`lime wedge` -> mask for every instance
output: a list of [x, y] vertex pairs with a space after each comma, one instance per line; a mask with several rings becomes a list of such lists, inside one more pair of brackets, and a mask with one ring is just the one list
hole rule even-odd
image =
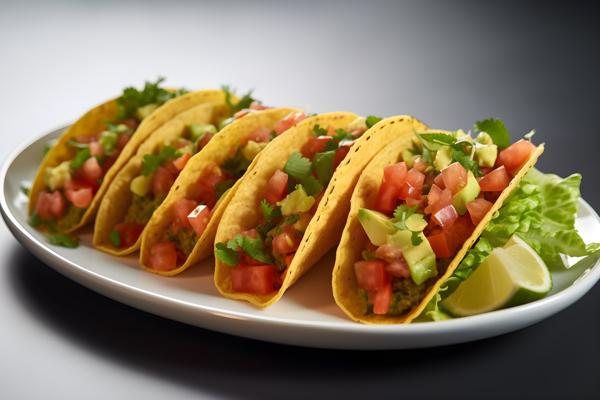
[[549, 292], [552, 286], [551, 276], [545, 264], [536, 252], [522, 240], [515, 236], [507, 244], [504, 248], [496, 248], [482, 263], [469, 278], [462, 282], [456, 290], [442, 302], [442, 306], [453, 315], [460, 316], [466, 316], [478, 314], [533, 301], [543, 297]]

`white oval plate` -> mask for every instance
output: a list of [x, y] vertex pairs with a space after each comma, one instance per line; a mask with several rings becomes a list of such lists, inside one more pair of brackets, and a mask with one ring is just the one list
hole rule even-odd
[[[36, 256], [62, 274], [99, 293], [139, 309], [174, 320], [225, 333], [272, 342], [315, 347], [347, 349], [398, 349], [436, 346], [471, 341], [502, 334], [531, 325], [571, 305], [587, 292], [600, 279], [600, 262], [590, 268], [571, 269], [552, 273], [554, 285], [551, 295], [533, 303], [476, 316], [446, 321], [389, 326], [364, 325], [352, 322], [338, 309], [332, 297], [330, 281], [331, 270], [334, 260], [334, 252], [330, 253], [293, 287], [286, 294], [277, 304], [265, 310], [260, 310], [246, 303], [222, 298], [214, 287], [212, 278], [213, 260], [208, 260], [175, 277], [161, 277], [138, 269], [136, 257], [117, 258], [92, 249], [90, 231], [81, 235], [81, 246], [75, 250], [49, 245], [44, 236], [27, 224], [27, 198], [21, 191], [22, 185], [29, 186], [43, 155], [43, 147], [47, 141], [58, 136], [64, 128], [44, 135], [21, 149], [6, 161], [0, 174], [0, 205], [3, 218], [14, 236]], [[576, 226], [587, 243], [600, 239], [600, 219], [593, 209], [582, 199]]]

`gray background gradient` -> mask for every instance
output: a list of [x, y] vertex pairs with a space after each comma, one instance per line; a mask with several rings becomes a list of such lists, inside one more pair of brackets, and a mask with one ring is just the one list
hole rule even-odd
[[[251, 89], [268, 104], [306, 107], [313, 111], [349, 110], [362, 114], [414, 114], [435, 128], [468, 128], [475, 120], [491, 116], [502, 118], [515, 135], [537, 128], [536, 140], [548, 143], [539, 167], [563, 175], [582, 172], [584, 197], [596, 208], [600, 207], [597, 167], [600, 128], [600, 44], [599, 12], [591, 3], [426, 1], [420, 2], [315, 2], [267, 1], [252, 2], [66, 1], [50, 2], [0, 2], [0, 108], [2, 134], [0, 161], [4, 161], [13, 148], [48, 130], [74, 120], [89, 107], [119, 93], [122, 87], [164, 75], [170, 84], [192, 88], [213, 87], [228, 83], [242, 90]], [[424, 350], [355, 353], [294, 348], [236, 338], [179, 324], [129, 308], [79, 286], [46, 267], [17, 243], [0, 223], [0, 398], [166, 398], [229, 397], [302, 398], [322, 397], [373, 398], [425, 398], [433, 396], [472, 398], [540, 397], [549, 398], [585, 397], [600, 392], [600, 287], [596, 287], [573, 307], [533, 327], [497, 338], [467, 344]]]

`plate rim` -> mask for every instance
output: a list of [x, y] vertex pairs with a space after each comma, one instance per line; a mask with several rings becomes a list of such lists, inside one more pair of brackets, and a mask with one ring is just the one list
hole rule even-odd
[[[217, 331], [232, 333], [228, 331], [190, 322], [152, 308], [153, 303], [158, 302], [162, 308], [169, 307], [183, 307], [185, 311], [216, 318], [250, 321], [269, 326], [273, 325], [286, 328], [368, 335], [389, 334], [400, 335], [434, 335], [467, 330], [490, 323], [496, 323], [500, 320], [507, 321], [540, 310], [552, 310], [543, 317], [535, 319], [534, 323], [564, 309], [578, 300], [592, 288], [600, 278], [600, 262], [584, 271], [571, 285], [552, 295], [530, 303], [473, 316], [442, 321], [407, 324], [378, 325], [357, 323], [349, 319], [340, 322], [330, 321], [310, 321], [261, 315], [252, 315], [242, 312], [186, 301], [134, 286], [90, 270], [55, 252], [50, 245], [39, 241], [20, 223], [12, 212], [5, 196], [8, 172], [18, 157], [31, 146], [49, 136], [56, 135], [70, 125], [65, 125], [35, 137], [11, 152], [4, 161], [0, 173], [0, 211], [7, 226], [13, 235], [27, 250], [31, 252], [44, 263], [63, 275], [90, 289], [115, 300], [141, 310], [173, 320]], [[587, 201], [580, 197], [579, 206], [584, 208], [599, 222], [600, 216]], [[136, 303], [141, 301], [149, 307], [142, 307]], [[239, 336], [249, 336], [239, 332]]]

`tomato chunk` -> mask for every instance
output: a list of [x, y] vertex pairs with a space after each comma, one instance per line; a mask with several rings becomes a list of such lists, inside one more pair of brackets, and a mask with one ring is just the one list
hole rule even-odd
[[[409, 179], [409, 175], [405, 161], [394, 164], [384, 168], [384, 175], [382, 185], [391, 185], [399, 192], [402, 188], [407, 180]], [[411, 183], [416, 182], [415, 179], [418, 181], [418, 176], [414, 176], [410, 175]]]
[[54, 218], [60, 218], [63, 214], [66, 207], [64, 199], [58, 190], [51, 193], [46, 191], [42, 191], [39, 195], [36, 203], [35, 212], [40, 218], [46, 220]]
[[447, 188], [454, 194], [458, 193], [462, 188], [466, 186], [467, 182], [468, 176], [466, 169], [458, 162], [454, 162], [445, 168], [441, 172], [442, 177], [445, 187]]
[[396, 201], [406, 181], [407, 175], [407, 168], [405, 162], [401, 162], [396, 164], [391, 165], [384, 168], [384, 174], [381, 185], [378, 192], [375, 207], [377, 210], [387, 214], [391, 213], [395, 209]]
[[64, 189], [65, 193], [65, 197], [76, 207], [81, 208], [87, 208], [91, 204], [93, 196], [93, 191], [91, 187], [86, 187], [83, 185], [71, 181], [66, 184]]
[[393, 261], [386, 265], [385, 270], [391, 275], [395, 277], [402, 278], [406, 278], [410, 277], [410, 273], [409, 268], [406, 262], [403, 257], [402, 257]]
[[264, 143], [269, 142], [271, 138], [271, 134], [272, 130], [266, 127], [262, 126], [263, 127], [259, 127], [252, 132], [248, 135], [248, 140], [255, 141], [253, 142]]
[[179, 171], [183, 170], [185, 166], [189, 160], [192, 156], [188, 153], [184, 153], [184, 154], [175, 160], [174, 159], [173, 164], [177, 169]]
[[390, 280], [390, 275], [385, 271], [386, 262], [379, 260], [372, 260], [370, 261], [359, 261], [354, 264], [355, 275], [357, 280], [357, 283], [359, 287], [368, 291], [377, 291], [386, 285]]
[[211, 210], [205, 205], [197, 205], [187, 216], [188, 222], [194, 230], [197, 235], [200, 236], [203, 234], [210, 220]]
[[95, 157], [89, 157], [83, 164], [81, 168], [81, 178], [89, 182], [95, 182], [102, 177], [103, 173], [102, 168]]
[[171, 242], [160, 242], [153, 244], [150, 250], [149, 264], [153, 269], [161, 271], [167, 271], [176, 268], [177, 264], [177, 250], [175, 244]]
[[347, 155], [351, 149], [351, 145], [346, 145], [339, 147], [336, 151], [333, 163], [333, 167], [334, 169], [338, 167]]
[[376, 292], [373, 298], [373, 313], [377, 315], [385, 315], [389, 310], [391, 302], [392, 294], [392, 285], [390, 280], [385, 285]]
[[452, 204], [452, 194], [449, 189], [441, 189], [434, 184], [430, 190], [429, 194], [427, 196], [427, 207], [423, 210], [428, 214], [434, 214], [443, 208], [447, 206]]
[[477, 225], [489, 211], [494, 204], [482, 198], [478, 198], [466, 204], [467, 209], [471, 219], [474, 225]]
[[303, 112], [292, 112], [282, 119], [275, 124], [274, 130], [278, 136], [307, 117]]
[[455, 222], [458, 217], [458, 213], [455, 208], [452, 204], [450, 204], [440, 209], [432, 215], [432, 220], [437, 224], [443, 228], [447, 228], [451, 226]]
[[195, 210], [198, 205], [196, 201], [183, 198], [178, 200], [173, 203], [171, 207], [173, 218], [172, 226], [175, 230], [183, 228], [191, 227], [190, 221], [187, 216]]
[[498, 155], [496, 163], [498, 166], [503, 165], [511, 176], [514, 176], [528, 160], [535, 149], [535, 146], [530, 142], [524, 139], [521, 139], [500, 152]]
[[119, 223], [113, 229], [119, 233], [120, 244], [119, 248], [127, 248], [134, 245], [143, 231], [145, 226], [143, 224], [135, 223]]
[[288, 176], [286, 173], [280, 170], [276, 170], [272, 176], [267, 183], [265, 191], [265, 198], [270, 204], [274, 204], [281, 200], [285, 198], [287, 194]]
[[90, 154], [92, 157], [99, 156], [103, 155], [104, 151], [104, 149], [102, 145], [99, 141], [93, 141], [89, 143]]
[[508, 186], [510, 182], [510, 178], [507, 172], [506, 173], [506, 169], [503, 165], [498, 167], [479, 179], [480, 190], [484, 192], [491, 192], [502, 191]]
[[273, 252], [284, 255], [294, 252], [299, 248], [300, 241], [293, 228], [288, 226], [286, 226], [282, 233], [274, 237], [272, 242]]
[[250, 266], [240, 265], [240, 266], [232, 268], [230, 270], [232, 286], [233, 291], [257, 294], [268, 294], [273, 291], [276, 278], [274, 266], [270, 265], [262, 265]]
[[465, 215], [458, 217], [454, 223], [448, 228], [445, 228], [444, 230], [453, 252], [462, 247], [467, 238], [472, 234], [474, 227], [469, 216], [466, 213]]
[[199, 151], [203, 149], [210, 141], [214, 135], [214, 134], [206, 132], [198, 141], [196, 147], [197, 151]]
[[421, 199], [422, 195], [422, 191], [423, 185], [426, 175], [414, 168], [411, 168], [408, 172], [406, 176], [406, 180], [400, 191], [399, 196], [400, 199], [406, 199], [410, 198], [415, 199]]
[[175, 180], [175, 175], [166, 168], [160, 165], [156, 170], [153, 176], [152, 181], [152, 193], [155, 195], [163, 195], [168, 193]]
[[438, 228], [438, 230], [431, 233], [427, 238], [437, 258], [450, 258], [453, 254], [454, 250], [451, 246], [446, 235], [443, 231]]
[[317, 137], [312, 137], [302, 146], [301, 151], [302, 155], [310, 159], [317, 153], [325, 150], [327, 143], [334, 139], [330, 136], [319, 136]]

